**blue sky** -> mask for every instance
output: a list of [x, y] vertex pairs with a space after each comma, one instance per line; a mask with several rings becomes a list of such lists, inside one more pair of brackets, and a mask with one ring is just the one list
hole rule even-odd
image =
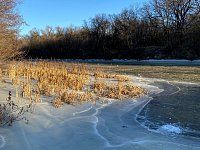
[[48, 25], [53, 26], [53, 27], [58, 26], [65, 27], [71, 25], [77, 26], [81, 26], [83, 24], [83, 20], [87, 20], [92, 17], [93, 17], [97, 14], [103, 13], [110, 14], [118, 13], [125, 8], [129, 8], [131, 5], [137, 8], [138, 7], [142, 5], [145, 1], [146, 0], [23, 0], [18, 9], [20, 13], [21, 14], [28, 25], [29, 26], [23, 26], [22, 29], [21, 34], [25, 34], [27, 33], [33, 28], [43, 29], [44, 28]]

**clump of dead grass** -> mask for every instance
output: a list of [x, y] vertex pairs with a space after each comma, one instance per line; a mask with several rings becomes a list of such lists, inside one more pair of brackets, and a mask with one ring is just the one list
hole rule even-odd
[[8, 70], [9, 77], [16, 89], [17, 93], [23, 97], [30, 99], [30, 102], [41, 102], [40, 95], [50, 96], [54, 96], [55, 98], [52, 104], [56, 107], [60, 107], [65, 103], [69, 104], [80, 103], [88, 101], [95, 101], [101, 97], [118, 99], [133, 98], [137, 97], [145, 93], [145, 90], [131, 83], [131, 80], [127, 76], [107, 73], [97, 68], [94, 72], [89, 71], [85, 65], [75, 64], [67, 64], [63, 62], [47, 61], [35, 61], [37, 62], [28, 61], [15, 62], [10, 63]]
[[107, 84], [102, 82], [98, 82], [94, 83], [94, 91], [99, 97], [103, 97], [115, 99], [120, 99], [135, 98], [141, 95], [146, 93], [146, 91], [142, 88], [128, 83], [126, 84], [122, 83], [124, 82], [118, 81], [118, 83], [111, 84]]

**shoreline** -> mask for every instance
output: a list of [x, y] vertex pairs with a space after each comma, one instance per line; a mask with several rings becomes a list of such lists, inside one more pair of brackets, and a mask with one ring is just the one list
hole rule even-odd
[[[4, 127], [0, 132], [0, 136], [6, 139], [3, 148], [10, 149], [38, 149], [45, 148], [52, 149], [61, 148], [63, 146], [68, 147], [68, 149], [76, 149], [80, 146], [87, 149], [89, 144], [91, 150], [98, 146], [101, 149], [117, 148], [129, 150], [132, 146], [136, 148], [138, 146], [142, 148], [160, 149], [172, 142], [174, 143], [169, 146], [173, 149], [180, 147], [184, 150], [188, 148], [199, 148], [200, 146], [196, 140], [192, 142], [190, 147], [183, 143], [190, 141], [190, 138], [180, 136], [174, 137], [175, 141], [171, 141], [171, 136], [164, 135], [149, 130], [141, 126], [141, 124], [137, 122], [136, 117], [152, 99], [151, 94], [155, 95], [163, 91], [163, 90], [156, 86], [151, 84], [155, 82], [150, 79], [148, 79], [132, 76], [133, 81], [137, 85], [141, 85], [149, 90], [149, 95], [131, 100], [124, 100], [124, 101], [108, 99], [108, 104], [104, 103], [104, 104], [98, 103], [95, 105], [90, 102], [74, 106], [65, 104], [63, 107], [57, 109], [47, 102], [41, 104], [37, 104], [35, 112], [27, 115], [30, 117], [30, 122], [27, 126], [24, 122], [17, 122], [11, 127]], [[15, 135], [21, 139], [19, 143]], [[90, 139], [93, 139], [89, 141], [81, 139]], [[50, 99], [47, 97], [42, 97], [45, 99]], [[58, 147], [54, 147], [57, 142]], [[13, 148], [14, 145], [19, 148]], [[75, 144], [79, 141], [79, 145]], [[18, 132], [19, 130], [24, 132]], [[11, 144], [13, 142], [16, 144]]]
[[104, 59], [41, 59], [37, 58], [39, 59], [24, 59], [27, 60], [35, 61], [39, 60], [56, 61], [58, 61], [70, 63], [81, 63], [98, 64], [103, 64], [120, 65], [141, 65], [158, 66], [164, 66], [162, 65], [171, 66], [200, 66], [200, 59], [193, 60], [181, 59], [147, 59], [143, 60], [129, 59], [112, 59], [108, 60]]

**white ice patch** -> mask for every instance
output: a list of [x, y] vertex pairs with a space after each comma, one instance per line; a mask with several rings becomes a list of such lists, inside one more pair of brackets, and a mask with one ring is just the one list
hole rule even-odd
[[73, 113], [73, 116], [75, 116], [75, 115], [83, 113], [91, 110], [93, 107], [92, 106], [82, 111]]
[[4, 147], [6, 142], [4, 137], [1, 135], [0, 136], [0, 149]]
[[182, 129], [178, 126], [170, 124], [165, 124], [167, 125], [161, 125], [163, 126], [159, 127], [158, 131], [159, 131], [166, 134], [168, 133], [169, 134], [181, 134], [182, 133]]

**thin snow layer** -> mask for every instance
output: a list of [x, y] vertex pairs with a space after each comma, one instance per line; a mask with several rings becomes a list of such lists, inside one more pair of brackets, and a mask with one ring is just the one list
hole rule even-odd
[[[95, 105], [88, 103], [81, 105], [73, 106], [69, 105], [65, 105], [61, 108], [57, 109], [51, 106], [53, 105], [45, 101], [50, 98], [47, 97], [43, 99], [43, 103], [36, 105], [34, 113], [25, 115], [29, 120], [29, 124], [26, 124], [22, 121], [14, 123], [12, 127], [3, 127], [0, 131], [0, 149], [11, 150], [60, 150], [64, 149], [71, 150], [103, 150], [101, 149], [110, 150], [128, 150], [132, 149], [137, 150], [175, 150], [186, 150], [191, 149], [196, 150], [200, 149], [200, 144], [199, 140], [194, 140], [186, 139], [182, 137], [172, 138], [168, 136], [149, 131], [142, 127], [135, 119], [137, 113], [151, 98], [147, 96], [143, 96], [134, 100], [118, 101], [109, 99], [106, 104], [99, 102]], [[147, 84], [150, 82], [146, 79], [134, 78], [135, 83], [144, 87], [151, 93], [157, 93], [163, 91], [158, 88]], [[7, 91], [5, 90], [0, 92], [0, 93], [6, 95]], [[171, 127], [169, 126], [163, 126], [164, 129]], [[172, 129], [178, 131], [177, 127]]]

